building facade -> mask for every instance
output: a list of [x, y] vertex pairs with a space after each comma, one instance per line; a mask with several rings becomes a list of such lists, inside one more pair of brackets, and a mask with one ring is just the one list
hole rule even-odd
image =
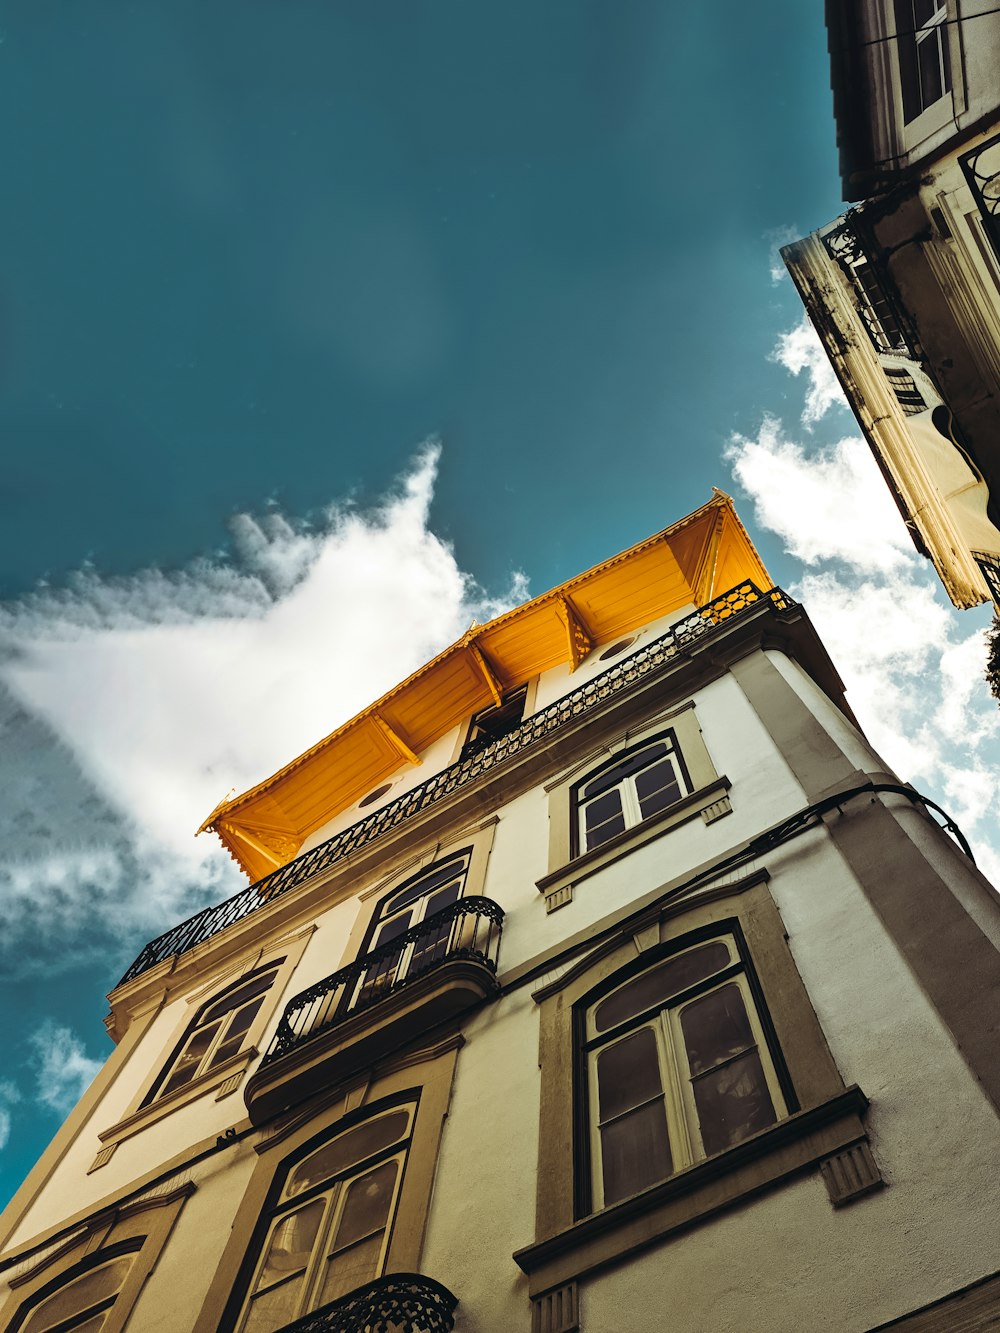
[[1000, 1304], [1000, 1204], [992, 1187], [1000, 1146], [1000, 910], [957, 830], [943, 830], [930, 803], [887, 771], [854, 722], [835, 669], [802, 608], [772, 585], [727, 496], [646, 541], [469, 634], [330, 737], [208, 819], [254, 883], [148, 944], [110, 995], [113, 1054], [4, 1214], [0, 1244], [0, 1326], [12, 1333], [320, 1333], [439, 1333], [616, 1333], [622, 1330], [976, 1330], [994, 1326]]
[[784, 250], [786, 265], [919, 550], [931, 559], [954, 604], [963, 608], [1000, 598], [1000, 81], [1000, 11], [955, 0], [828, 0], [827, 17], [844, 197], [856, 204], [846, 215]]

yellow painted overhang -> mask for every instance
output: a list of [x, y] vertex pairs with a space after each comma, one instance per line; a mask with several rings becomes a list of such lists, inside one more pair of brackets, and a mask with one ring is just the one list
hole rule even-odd
[[215, 808], [198, 831], [214, 830], [235, 859], [254, 881], [292, 860], [307, 837], [395, 773], [404, 763], [419, 763], [418, 755], [452, 728], [511, 689], [562, 663], [574, 668], [596, 644], [605, 643], [691, 604], [701, 605], [747, 579], [766, 589], [772, 583], [728, 496], [715, 489], [712, 501], [672, 526], [485, 625], [476, 627], [377, 701], [266, 780]]

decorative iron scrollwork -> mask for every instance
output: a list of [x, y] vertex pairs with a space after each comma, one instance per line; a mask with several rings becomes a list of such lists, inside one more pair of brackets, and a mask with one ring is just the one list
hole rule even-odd
[[985, 229], [996, 254], [1000, 259], [1000, 133], [959, 158], [967, 182], [981, 212]]
[[525, 720], [520, 726], [442, 771], [222, 903], [205, 909], [148, 943], [118, 983], [123, 984], [170, 957], [184, 953], [341, 860], [516, 755], [546, 740], [555, 732], [676, 660], [716, 629], [764, 602], [783, 612], [798, 605], [777, 587], [764, 592], [749, 580], [726, 592], [672, 626], [664, 635], [617, 662], [605, 672]]
[[454, 1327], [454, 1311], [458, 1303], [457, 1298], [441, 1284], [421, 1275], [404, 1273], [388, 1275], [358, 1288], [336, 1301], [284, 1327], [279, 1333], [451, 1333]]
[[912, 339], [906, 335], [907, 321], [894, 298], [891, 284], [867, 251], [853, 214], [848, 212], [823, 238], [825, 248], [850, 282], [856, 309], [876, 352], [915, 355]]
[[431, 971], [459, 959], [475, 961], [496, 974], [504, 911], [488, 897], [463, 897], [293, 997], [285, 1007], [272, 1042], [261, 1064], [266, 1065], [352, 1016], [388, 997]]

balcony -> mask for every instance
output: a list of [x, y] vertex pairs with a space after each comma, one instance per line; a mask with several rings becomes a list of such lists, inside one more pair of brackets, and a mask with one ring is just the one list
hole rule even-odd
[[454, 1327], [454, 1311], [458, 1303], [457, 1298], [441, 1284], [421, 1275], [404, 1273], [388, 1275], [358, 1288], [339, 1299], [283, 1328], [280, 1333], [421, 1333], [449, 1333]]
[[373, 1063], [423, 1033], [493, 998], [497, 993], [497, 964], [504, 912], [496, 903], [484, 897], [467, 897], [456, 902], [297, 995], [287, 1005], [259, 1069], [246, 1086], [246, 1101], [251, 1121], [259, 1123]]
[[168, 959], [187, 952], [329, 868], [416, 815], [491, 772], [494, 768], [534, 747], [544, 747], [550, 736], [683, 658], [692, 648], [722, 633], [739, 620], [762, 610], [797, 611], [797, 604], [777, 587], [765, 592], [746, 581], [673, 625], [667, 632], [524, 721], [514, 729], [458, 761], [226, 901], [207, 908], [148, 943], [122, 977], [121, 986]]

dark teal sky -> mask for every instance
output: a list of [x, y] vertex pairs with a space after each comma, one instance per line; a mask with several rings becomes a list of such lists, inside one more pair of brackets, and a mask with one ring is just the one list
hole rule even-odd
[[[445, 444], [431, 526], [454, 543], [460, 567], [496, 591], [521, 567], [536, 593], [667, 524], [731, 484], [721, 450], [733, 430], [752, 431], [789, 393], [788, 373], [767, 361], [777, 336], [802, 318], [794, 291], [769, 279], [770, 232], [812, 229], [840, 211], [822, 5], [805, 3], [682, 5], [671, 0], [353, 3], [346, 0], [8, 0], [0, 5], [0, 148], [5, 192], [0, 215], [0, 601], [22, 599], [42, 578], [57, 586], [88, 560], [104, 575], [180, 566], [225, 544], [229, 516], [275, 503], [299, 519], [353, 493], [361, 506], [382, 494], [430, 434]], [[98, 926], [75, 967], [49, 929], [40, 903], [36, 965], [0, 991], [12, 1020], [0, 1038], [4, 1067], [22, 1092], [0, 1167], [0, 1200], [13, 1190], [59, 1122], [29, 1103], [26, 1034], [43, 1019], [72, 1026], [92, 1056], [104, 1055], [102, 998], [125, 961], [110, 945], [106, 966], [94, 962]], [[0, 696], [0, 718], [15, 779], [5, 794], [20, 850], [115, 830], [117, 816], [89, 786], [39, 720]], [[789, 563], [772, 535], [754, 533], [776, 578], [786, 580]]]
[[181, 562], [224, 541], [227, 515], [274, 500], [300, 515], [348, 492], [376, 496], [427, 434], [440, 434], [446, 449], [435, 518], [465, 566], [490, 583], [520, 562], [540, 588], [591, 561], [595, 528], [614, 551], [704, 500], [710, 483], [724, 484], [719, 445], [734, 427], [747, 428], [784, 387], [784, 373], [765, 364], [777, 330], [799, 318], [794, 293], [769, 285], [766, 232], [785, 226], [810, 229], [839, 211], [822, 7], [785, 0], [769, 7], [659, 3], [308, 3], [20, 0], [0, 9], [0, 121], [6, 198], [0, 218], [0, 431], [5, 444], [0, 595], [15, 596], [43, 576], [57, 581], [87, 557], [107, 573]]

